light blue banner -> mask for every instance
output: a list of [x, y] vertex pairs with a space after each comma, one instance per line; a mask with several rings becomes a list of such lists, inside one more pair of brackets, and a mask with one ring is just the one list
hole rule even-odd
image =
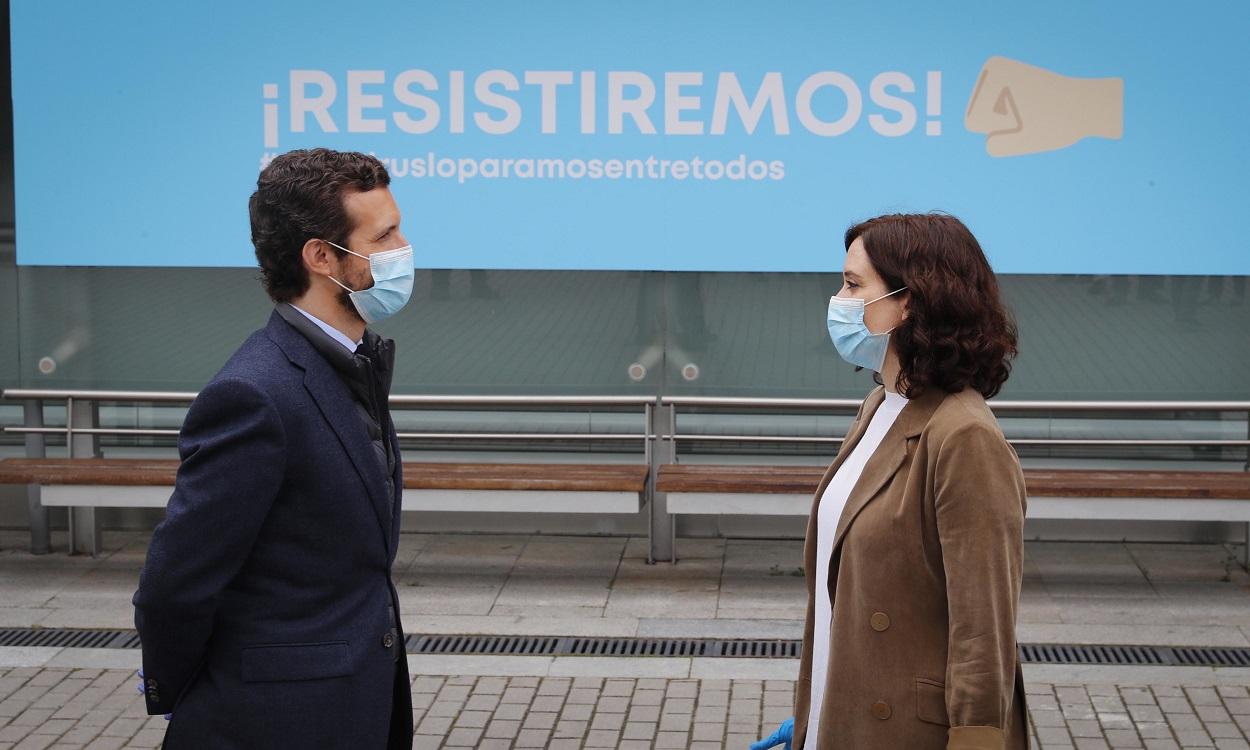
[[18, 262], [31, 265], [252, 266], [246, 204], [259, 169], [279, 152], [313, 146], [372, 152], [386, 161], [419, 265], [430, 268], [826, 271], [841, 269], [841, 232], [856, 220], [887, 212], [946, 210], [966, 220], [1001, 273], [1250, 274], [1250, 243], [1241, 221], [1250, 202], [1250, 97], [1245, 96], [1250, 5], [1238, 0], [1192, 4], [1155, 0], [1127, 4], [1064, 0], [1045, 3], [836, 1], [753, 2], [415, 2], [411, 0], [183, 3], [14, 0], [12, 11]]

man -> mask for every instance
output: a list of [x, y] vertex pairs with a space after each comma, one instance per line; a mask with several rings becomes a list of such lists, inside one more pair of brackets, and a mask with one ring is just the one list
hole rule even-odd
[[394, 356], [393, 345], [365, 327], [401, 309], [412, 291], [413, 263], [384, 166], [372, 156], [319, 149], [283, 154], [263, 170], [249, 204], [252, 238], [266, 291], [277, 305], [265, 328], [251, 335], [198, 396], [188, 413], [178, 441], [182, 461], [164, 522], [155, 530], [134, 602], [143, 649], [142, 688], [150, 714], [172, 714], [164, 747], [170, 750], [189, 748], [412, 748], [411, 699], [397, 595], [390, 573], [398, 542], [402, 480], [399, 447], [387, 406]]

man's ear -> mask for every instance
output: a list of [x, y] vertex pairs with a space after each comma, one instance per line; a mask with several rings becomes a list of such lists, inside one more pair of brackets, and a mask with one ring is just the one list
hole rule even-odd
[[327, 243], [319, 239], [309, 239], [302, 248], [301, 253], [303, 263], [310, 272], [325, 276], [329, 276], [334, 273], [333, 261], [336, 257], [331, 248]]

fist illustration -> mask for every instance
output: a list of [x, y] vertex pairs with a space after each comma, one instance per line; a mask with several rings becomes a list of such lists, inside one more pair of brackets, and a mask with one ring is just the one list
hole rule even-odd
[[965, 117], [965, 126], [971, 132], [987, 134], [986, 150], [993, 157], [1017, 156], [1065, 148], [1087, 137], [1120, 138], [1123, 130], [1123, 80], [1119, 78], [1081, 79], [1061, 75], [1042, 68], [995, 55], [985, 62], [969, 102]]

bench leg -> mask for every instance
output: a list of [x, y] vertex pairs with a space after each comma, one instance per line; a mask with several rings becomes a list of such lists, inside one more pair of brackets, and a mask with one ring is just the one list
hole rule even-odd
[[649, 515], [648, 520], [649, 562], [676, 562], [675, 537], [675, 518], [668, 513], [666, 494], [653, 491], [659, 465], [674, 462], [675, 452], [671, 436], [675, 431], [673, 406], [649, 409], [650, 423], [648, 427], [650, 434], [663, 437], [655, 440], [654, 447], [648, 452], [648, 459], [651, 465]]
[[[101, 536], [94, 507], [70, 507], [69, 512], [69, 536], [70, 554], [89, 554], [94, 557], [101, 551]], [[67, 402], [67, 418], [72, 429], [93, 428], [99, 424], [98, 403], [89, 400], [69, 398]], [[75, 433], [67, 436], [68, 448], [67, 452], [70, 458], [100, 457], [98, 438], [94, 433]]]
[[69, 512], [69, 532], [70, 554], [88, 554], [94, 557], [98, 555], [101, 548], [101, 533], [96, 518], [95, 507], [70, 507]]
[[1242, 563], [1243, 568], [1250, 572], [1250, 522], [1245, 523], [1245, 528]]
[[[48, 512], [41, 502], [41, 486], [37, 484], [27, 485], [27, 508], [31, 539], [31, 553], [37, 555], [49, 553], [51, 548]], [[32, 400], [24, 403], [24, 424], [28, 427], [44, 427], [43, 402], [39, 400]], [[46, 439], [44, 434], [30, 433], [25, 436], [26, 458], [46, 458]]]

